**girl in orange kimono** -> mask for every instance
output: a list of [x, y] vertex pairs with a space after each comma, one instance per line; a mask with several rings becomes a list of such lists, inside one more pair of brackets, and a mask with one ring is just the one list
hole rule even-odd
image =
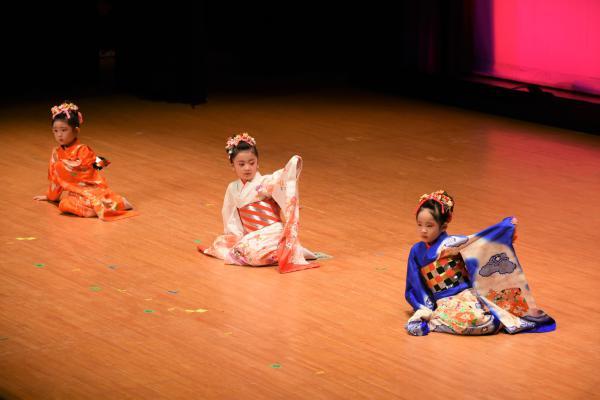
[[59, 201], [59, 210], [65, 213], [70, 213], [82, 217], [97, 217], [105, 221], [118, 219], [138, 215], [132, 209], [131, 204], [123, 197], [112, 192], [108, 187], [104, 177], [100, 174], [100, 170], [109, 164], [108, 160], [97, 156], [89, 146], [80, 143], [77, 137], [83, 118], [79, 108], [73, 103], [66, 102], [51, 109], [52, 117], [52, 128], [55, 139], [60, 145], [53, 150], [48, 169], [48, 177], [50, 184], [46, 195], [35, 196], [34, 199], [40, 201]]
[[269, 175], [261, 175], [258, 171], [258, 152], [255, 139], [245, 133], [228, 139], [226, 149], [230, 162], [239, 179], [230, 183], [225, 194], [222, 211], [224, 234], [216, 238], [210, 247], [197, 246], [201, 253], [222, 259], [228, 264], [258, 266], [277, 264], [279, 273], [284, 273], [318, 267], [316, 263], [306, 261], [316, 259], [316, 255], [302, 247], [298, 239], [299, 206], [298, 201], [298, 179], [302, 165], [302, 159], [298, 156], [293, 156], [284, 168]]

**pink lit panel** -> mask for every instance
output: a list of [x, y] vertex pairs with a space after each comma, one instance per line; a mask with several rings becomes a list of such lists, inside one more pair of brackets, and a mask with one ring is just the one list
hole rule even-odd
[[600, 0], [494, 0], [492, 8], [494, 68], [490, 73], [499, 77], [571, 90], [600, 94]]

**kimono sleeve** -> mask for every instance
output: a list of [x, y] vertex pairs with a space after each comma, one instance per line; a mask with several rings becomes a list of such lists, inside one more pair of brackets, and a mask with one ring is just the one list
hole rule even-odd
[[89, 146], [85, 145], [81, 145], [77, 152], [77, 160], [74, 162], [78, 163], [77, 167], [91, 167], [95, 164], [96, 160], [96, 154]]
[[427, 322], [434, 307], [434, 304], [431, 295], [423, 283], [420, 274], [420, 268], [416, 260], [417, 249], [414, 245], [409, 255], [407, 266], [407, 271], [405, 297], [408, 303], [413, 307], [414, 313], [406, 324], [406, 328], [409, 334], [416, 336], [423, 336], [429, 334], [429, 328]]
[[413, 247], [410, 252], [407, 264], [407, 271], [405, 295], [407, 302], [412, 306], [414, 311], [424, 307], [433, 310], [434, 306], [432, 297], [429, 291], [425, 286], [420, 275], [420, 267], [417, 263], [416, 259], [417, 247]]
[[222, 214], [224, 229], [224, 234], [232, 234], [239, 237], [243, 237], [243, 228], [237, 212], [236, 202], [235, 187], [236, 182], [233, 182], [228, 185], [224, 198], [222, 210]]
[[297, 182], [302, 169], [302, 157], [295, 155], [287, 162], [285, 167], [276, 171], [269, 175], [264, 175], [260, 187], [256, 189], [260, 195], [273, 197], [278, 204], [284, 209], [292, 197], [297, 197]]
[[56, 168], [55, 164], [58, 160], [58, 156], [56, 153], [56, 149], [54, 149], [48, 163], [48, 182], [49, 180], [48, 189], [46, 192], [46, 197], [51, 201], [58, 201], [62, 192], [63, 192], [63, 188], [60, 184], [60, 178], [59, 180], [55, 170]]
[[49, 162], [48, 171], [48, 176], [49, 184], [46, 196], [50, 201], [58, 201], [63, 191], [63, 187], [60, 184], [55, 172], [55, 167], [54, 163], [57, 161], [56, 151], [54, 151]]

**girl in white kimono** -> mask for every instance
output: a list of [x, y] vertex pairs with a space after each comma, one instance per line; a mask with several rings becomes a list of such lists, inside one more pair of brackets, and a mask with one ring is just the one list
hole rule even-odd
[[226, 150], [233, 168], [239, 179], [229, 184], [226, 191], [222, 211], [224, 234], [216, 238], [210, 247], [197, 246], [200, 252], [224, 260], [226, 264], [260, 266], [278, 264], [279, 273], [284, 273], [318, 267], [316, 263], [306, 261], [317, 258], [314, 254], [301, 246], [298, 237], [299, 208], [298, 199], [298, 179], [302, 166], [302, 159], [298, 156], [293, 156], [283, 168], [269, 175], [261, 175], [258, 171], [258, 152], [255, 139], [244, 133], [231, 138], [227, 141]]

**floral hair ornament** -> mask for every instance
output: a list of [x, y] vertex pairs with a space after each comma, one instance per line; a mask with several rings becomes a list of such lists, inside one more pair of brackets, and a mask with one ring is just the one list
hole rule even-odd
[[256, 140], [248, 134], [249, 133], [244, 132], [228, 139], [225, 148], [230, 157], [233, 152], [234, 148], [238, 146], [240, 142], [245, 142], [251, 145], [251, 146], [255, 146], [256, 144]]
[[420, 197], [418, 205], [416, 209], [415, 214], [416, 214], [424, 203], [429, 200], [432, 200], [440, 204], [441, 208], [441, 213], [443, 214], [450, 213], [449, 223], [451, 219], [451, 214], [454, 206], [454, 202], [447, 194], [444, 190], [439, 190], [428, 194], [424, 194]]
[[77, 113], [79, 124], [83, 124], [83, 117], [81, 113], [78, 106], [72, 103], [65, 102], [57, 106], [51, 107], [52, 118], [53, 120], [59, 115], [63, 113], [67, 116], [67, 120], [71, 118], [71, 112]]

